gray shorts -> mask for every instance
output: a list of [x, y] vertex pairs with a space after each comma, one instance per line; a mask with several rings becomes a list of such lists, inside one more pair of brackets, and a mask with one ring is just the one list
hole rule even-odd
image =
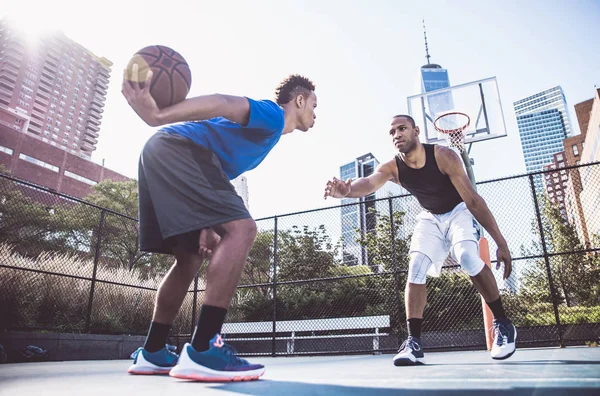
[[140, 157], [138, 174], [139, 192], [139, 242], [141, 251], [172, 254], [174, 248], [197, 254], [199, 247], [198, 239], [201, 229], [232, 221], [251, 217], [242, 200], [227, 177], [222, 170], [220, 162], [212, 151], [182, 136], [159, 131], [146, 142]]

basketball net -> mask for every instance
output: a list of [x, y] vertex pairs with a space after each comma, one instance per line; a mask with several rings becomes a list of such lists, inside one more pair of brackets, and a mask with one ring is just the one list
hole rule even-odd
[[435, 129], [447, 140], [450, 147], [457, 148], [462, 154], [465, 150], [465, 136], [464, 132], [470, 124], [470, 117], [465, 113], [454, 111], [450, 112], [445, 112], [435, 118], [434, 125]]

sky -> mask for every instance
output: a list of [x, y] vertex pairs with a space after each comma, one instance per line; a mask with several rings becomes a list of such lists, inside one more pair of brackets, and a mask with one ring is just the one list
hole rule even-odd
[[563, 86], [575, 134], [580, 133], [573, 106], [594, 96], [594, 85], [600, 86], [600, 53], [597, 42], [600, 32], [600, 0], [549, 1], [446, 1], [342, 0], [182, 1], [104, 1], [100, 2], [0, 0], [0, 18], [7, 15], [20, 21], [33, 34], [42, 28], [56, 28], [97, 55], [113, 61], [111, 77], [97, 151], [93, 155], [93, 160], [129, 177], [137, 178], [138, 157], [143, 145], [156, 129], [149, 127], [138, 118], [120, 92], [122, 72], [132, 55], [140, 48], [155, 44], [166, 45], [181, 53], [191, 66], [192, 75], [191, 96], [218, 93], [246, 96], [256, 99], [272, 99], [276, 85], [289, 74], [300, 73], [315, 82], [318, 103], [316, 126], [307, 133], [298, 131], [284, 136], [265, 160], [254, 170], [247, 172], [250, 212], [256, 218], [336, 205], [340, 203], [337, 199], [323, 199], [324, 186], [328, 179], [339, 174], [339, 166], [369, 152], [383, 163], [396, 154], [387, 132], [391, 115], [407, 111], [407, 97], [419, 93], [419, 68], [426, 62], [422, 25], [425, 18], [431, 61], [448, 69], [451, 84], [455, 85], [490, 77], [497, 77], [507, 134], [505, 138], [474, 144], [471, 152], [476, 180], [484, 180], [525, 173], [525, 168], [512, 104], [517, 100], [557, 85]]

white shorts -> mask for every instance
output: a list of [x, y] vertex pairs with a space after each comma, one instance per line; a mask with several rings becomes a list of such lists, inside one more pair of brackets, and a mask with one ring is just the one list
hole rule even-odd
[[440, 275], [443, 263], [454, 245], [463, 241], [473, 241], [478, 244], [480, 237], [478, 230], [478, 223], [467, 208], [465, 203], [461, 202], [450, 212], [438, 215], [425, 211], [421, 212], [417, 217], [417, 223], [413, 232], [410, 248], [410, 253], [419, 252], [430, 258], [433, 264], [431, 266], [427, 274], [436, 277]]

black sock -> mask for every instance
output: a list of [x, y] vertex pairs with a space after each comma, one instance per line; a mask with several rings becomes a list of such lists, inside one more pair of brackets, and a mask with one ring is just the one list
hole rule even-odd
[[218, 333], [220, 333], [227, 313], [227, 309], [223, 308], [206, 305], [201, 306], [198, 323], [193, 336], [191, 343], [194, 349], [201, 352], [209, 349], [209, 341]]
[[151, 323], [144, 347], [148, 352], [156, 352], [160, 350], [165, 347], [169, 333], [171, 329], [171, 325], [163, 324], [152, 321]]
[[506, 319], [506, 315], [501, 301], [501, 297], [498, 298], [498, 299], [492, 302], [486, 302], [486, 303], [492, 312], [495, 319]]
[[422, 325], [423, 319], [421, 318], [411, 318], [407, 320], [407, 322], [408, 334], [414, 338], [420, 339], [421, 337]]

